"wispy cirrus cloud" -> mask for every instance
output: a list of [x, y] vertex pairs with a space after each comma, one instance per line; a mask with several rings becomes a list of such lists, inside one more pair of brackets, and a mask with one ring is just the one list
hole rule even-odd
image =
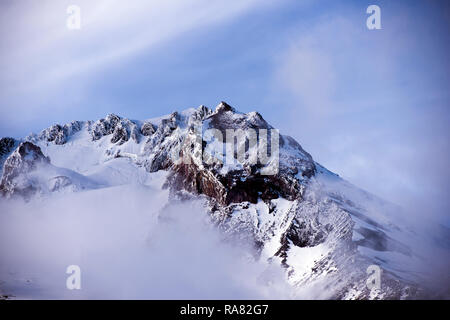
[[[67, 8], [71, 2], [67, 1], [42, 1], [38, 2], [20, 1], [5, 5], [2, 16], [3, 23], [7, 30], [15, 32], [4, 32], [2, 43], [10, 50], [2, 50], [2, 67], [8, 72], [3, 75], [4, 80], [13, 80], [10, 86], [23, 85], [42, 85], [60, 81], [71, 75], [84, 72], [95, 72], [97, 67], [132, 56], [163, 42], [198, 28], [206, 27], [229, 20], [253, 8], [267, 3], [248, 0], [227, 4], [222, 1], [145, 1], [137, 0], [131, 5], [127, 2], [116, 0], [105, 0], [95, 1], [79, 0], [76, 4], [81, 8], [81, 29], [76, 31], [66, 28]], [[31, 72], [38, 72], [35, 83], [26, 80], [22, 76]]]
[[[70, 104], [64, 102], [69, 98], [85, 103], [82, 98], [86, 87], [92, 86], [92, 75], [98, 76], [105, 69], [124, 64], [139, 55], [152, 53], [152, 49], [190, 33], [206, 30], [213, 30], [215, 26], [229, 22], [245, 13], [268, 5], [269, 1], [242, 0], [230, 3], [216, 0], [211, 1], [201, 0], [152, 1], [136, 0], [131, 3], [117, 0], [39, 1], [8, 1], [1, 4], [0, 19], [2, 29], [0, 59], [0, 66], [2, 73], [0, 79], [0, 110], [3, 114], [2, 126], [9, 127], [10, 123], [34, 119], [39, 115], [53, 113], [56, 104], [59, 111], [70, 108]], [[74, 4], [81, 8], [81, 30], [69, 30], [65, 24], [69, 15], [66, 11], [68, 6]], [[57, 104], [53, 101], [56, 96], [61, 101]]]

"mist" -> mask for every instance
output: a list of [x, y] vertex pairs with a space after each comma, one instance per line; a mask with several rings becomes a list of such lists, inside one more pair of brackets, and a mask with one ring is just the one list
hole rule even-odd
[[[28, 203], [20, 201], [0, 201], [0, 290], [4, 293], [21, 299], [35, 298], [48, 299], [245, 299], [288, 298], [291, 291], [280, 266], [257, 261], [250, 245], [227, 238], [210, 224], [201, 200], [166, 205], [167, 194], [147, 187], [127, 185], [100, 190], [61, 195], [45, 199], [35, 199]], [[78, 265], [81, 270], [81, 290], [67, 290], [66, 285], [66, 268], [70, 265]]]

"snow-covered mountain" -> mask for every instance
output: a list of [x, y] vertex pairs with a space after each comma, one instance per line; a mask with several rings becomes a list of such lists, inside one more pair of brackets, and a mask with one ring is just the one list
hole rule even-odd
[[[149, 188], [148, 200], [161, 193], [164, 204], [177, 203], [184, 205], [200, 201], [205, 215], [229, 239], [250, 242], [255, 252], [254, 258], [269, 265], [279, 265], [284, 270], [286, 279], [293, 289], [292, 297], [305, 297], [301, 293], [308, 288], [317, 293], [311, 297], [346, 299], [384, 299], [413, 298], [423, 294], [420, 275], [414, 267], [420, 265], [422, 258], [413, 245], [424, 241], [403, 221], [400, 208], [355, 187], [319, 164], [292, 137], [281, 135], [269, 124], [257, 112], [241, 113], [222, 101], [214, 110], [202, 106], [158, 118], [140, 121], [127, 119], [113, 114], [97, 121], [76, 121], [63, 125], [56, 125], [20, 140], [6, 138], [0, 139], [0, 153], [2, 176], [0, 184], [1, 203], [17, 198], [48, 200], [65, 194], [80, 193], [94, 193], [99, 195], [105, 190], [131, 184], [138, 184]], [[231, 141], [217, 138], [221, 135], [226, 138], [228, 129], [257, 132], [257, 144], [237, 139], [236, 154], [230, 149]], [[381, 287], [367, 285], [369, 275], [366, 270], [372, 265], [381, 267]], [[265, 161], [256, 161], [250, 157], [239, 157], [239, 150], [247, 150], [250, 155], [253, 147], [253, 154], [266, 156]], [[159, 213], [158, 219], [164, 219], [164, 205], [154, 204]], [[225, 161], [231, 151], [233, 162]], [[102, 201], [109, 201], [105, 191]]]

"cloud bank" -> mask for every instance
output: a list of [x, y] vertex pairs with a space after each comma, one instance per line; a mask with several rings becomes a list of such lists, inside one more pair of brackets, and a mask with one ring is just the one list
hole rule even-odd
[[[18, 298], [67, 299], [248, 299], [289, 298], [290, 290], [281, 267], [256, 261], [250, 246], [227, 239], [207, 221], [202, 201], [193, 201], [165, 206], [168, 192], [155, 190], [148, 187], [128, 185], [73, 194], [62, 195], [48, 199], [38, 199], [26, 204], [22, 202], [0, 202], [0, 277], [2, 281], [0, 288], [3, 294], [13, 295]], [[67, 290], [66, 285], [66, 268], [70, 265], [78, 265], [81, 269], [81, 290]]]

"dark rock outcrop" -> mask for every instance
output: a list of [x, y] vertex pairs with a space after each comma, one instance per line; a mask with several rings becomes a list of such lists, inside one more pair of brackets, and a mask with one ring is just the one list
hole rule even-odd
[[108, 135], [113, 133], [116, 126], [120, 121], [121, 118], [118, 116], [113, 114], [109, 114], [105, 119], [101, 119], [97, 121], [93, 124], [91, 134], [94, 141], [99, 139], [106, 135]]
[[149, 122], [145, 122], [141, 127], [141, 134], [145, 136], [151, 136], [154, 132], [155, 134], [156, 129], [154, 125], [153, 124]]
[[30, 142], [22, 142], [18, 147], [6, 160], [4, 164], [2, 177], [0, 184], [0, 193], [4, 196], [8, 197], [12, 195], [21, 195], [26, 198], [27, 198], [35, 192], [37, 191], [37, 187], [32, 179], [23, 178], [23, 175], [26, 175], [30, 172], [36, 170], [39, 165], [50, 164], [50, 159], [44, 155], [39, 147]]
[[10, 153], [15, 146], [16, 142], [16, 140], [12, 138], [8, 137], [6, 137], [0, 139], [0, 158], [5, 156]]
[[57, 145], [61, 145], [65, 144], [71, 135], [81, 130], [83, 123], [79, 121], [73, 121], [73, 122], [66, 124], [62, 126], [58, 124], [52, 126], [44, 130], [39, 134], [38, 139], [42, 139], [48, 142], [52, 142]]
[[93, 141], [99, 140], [103, 137], [108, 135], [112, 135], [111, 141], [112, 143], [120, 145], [126, 142], [131, 138], [138, 144], [140, 140], [140, 131], [135, 122], [118, 116], [113, 114], [109, 114], [105, 119], [101, 119], [97, 121], [92, 125], [91, 130], [91, 134]]

